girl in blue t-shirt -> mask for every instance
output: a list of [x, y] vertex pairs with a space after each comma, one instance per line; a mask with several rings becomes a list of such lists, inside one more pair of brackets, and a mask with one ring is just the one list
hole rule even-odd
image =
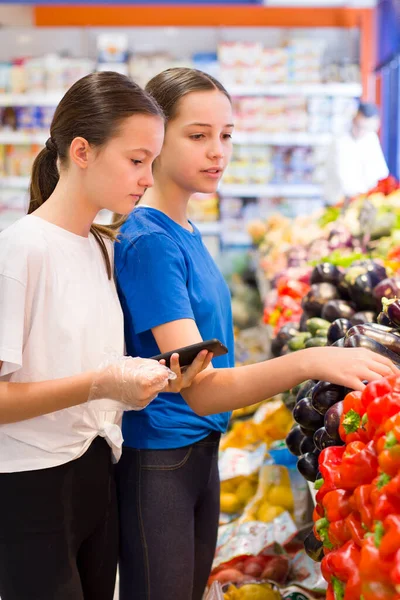
[[228, 288], [202, 241], [199, 231], [187, 218], [187, 203], [194, 192], [214, 193], [231, 156], [233, 121], [231, 100], [223, 86], [211, 76], [195, 70], [179, 68], [165, 71], [151, 80], [146, 88], [164, 110], [167, 122], [164, 145], [153, 169], [154, 186], [147, 190], [141, 203], [124, 224], [115, 251], [118, 289], [124, 313], [127, 354], [148, 357], [211, 338], [218, 338], [229, 348], [229, 355], [213, 360], [213, 366], [197, 376], [191, 387], [180, 394], [162, 393], [145, 411], [125, 413], [123, 425], [125, 445], [117, 473], [121, 530], [120, 563], [120, 600], [201, 600], [212, 564], [216, 541], [219, 513], [218, 447], [220, 435], [226, 429], [230, 410], [257, 402], [290, 388], [309, 378], [327, 380], [357, 389], [363, 389], [362, 382], [390, 374], [394, 368], [389, 361], [364, 349], [313, 348], [267, 362], [234, 369], [232, 318]]

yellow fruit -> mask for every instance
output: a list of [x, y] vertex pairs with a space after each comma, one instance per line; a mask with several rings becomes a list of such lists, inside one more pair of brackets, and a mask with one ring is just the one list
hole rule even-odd
[[239, 501], [244, 505], [252, 498], [255, 492], [255, 486], [248, 480], [244, 480], [238, 487], [236, 491], [236, 495]]
[[258, 511], [257, 517], [258, 521], [269, 522], [273, 520], [285, 511], [284, 507], [278, 506], [271, 506], [268, 502], [264, 502], [260, 507]]
[[238, 589], [235, 585], [230, 585], [227, 591], [224, 595], [224, 600], [240, 600], [240, 593]]
[[280, 506], [284, 508], [289, 511], [293, 510], [294, 506], [293, 494], [291, 488], [286, 486], [272, 486], [268, 494], [268, 502], [272, 505], [276, 506]]
[[269, 587], [263, 585], [253, 584], [246, 584], [239, 589], [240, 595], [240, 600], [277, 600], [281, 597], [277, 593]]
[[224, 493], [234, 493], [237, 487], [234, 481], [232, 480], [229, 480], [221, 482], [221, 492]]
[[238, 512], [241, 508], [241, 504], [236, 495], [232, 493], [221, 493], [220, 501], [221, 503], [221, 512], [230, 514]]

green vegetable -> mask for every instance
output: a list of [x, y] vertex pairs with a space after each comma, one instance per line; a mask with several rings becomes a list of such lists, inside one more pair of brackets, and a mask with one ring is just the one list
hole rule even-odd
[[327, 332], [331, 324], [331, 323], [323, 319], [316, 317], [307, 320], [306, 325], [308, 330], [311, 334], [313, 337], [317, 335], [317, 331], [323, 331]]
[[323, 347], [327, 345], [327, 338], [325, 337], [312, 337], [305, 342], [305, 348], [319, 347]]
[[291, 351], [296, 351], [305, 348], [305, 344], [307, 340], [311, 338], [311, 334], [308, 332], [301, 332], [290, 340], [289, 339], [288, 346]]

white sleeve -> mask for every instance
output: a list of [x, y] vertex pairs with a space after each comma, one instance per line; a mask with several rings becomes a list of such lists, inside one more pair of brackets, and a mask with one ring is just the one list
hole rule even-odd
[[26, 288], [24, 284], [18, 280], [4, 274], [0, 274], [0, 362], [3, 362], [0, 372], [0, 377], [7, 375], [21, 368], [24, 338], [24, 327], [26, 296]]

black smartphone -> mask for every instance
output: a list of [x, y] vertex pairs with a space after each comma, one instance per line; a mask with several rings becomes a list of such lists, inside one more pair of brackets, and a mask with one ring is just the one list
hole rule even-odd
[[217, 339], [210, 339], [212, 340], [205, 341], [171, 351], [166, 353], [151, 357], [154, 360], [160, 361], [161, 360], [165, 360], [166, 366], [170, 368], [170, 359], [172, 355], [176, 353], [179, 354], [179, 360], [181, 368], [186, 368], [191, 365], [198, 354], [203, 350], [207, 350], [213, 353], [215, 357], [221, 356], [227, 354], [229, 349]]

